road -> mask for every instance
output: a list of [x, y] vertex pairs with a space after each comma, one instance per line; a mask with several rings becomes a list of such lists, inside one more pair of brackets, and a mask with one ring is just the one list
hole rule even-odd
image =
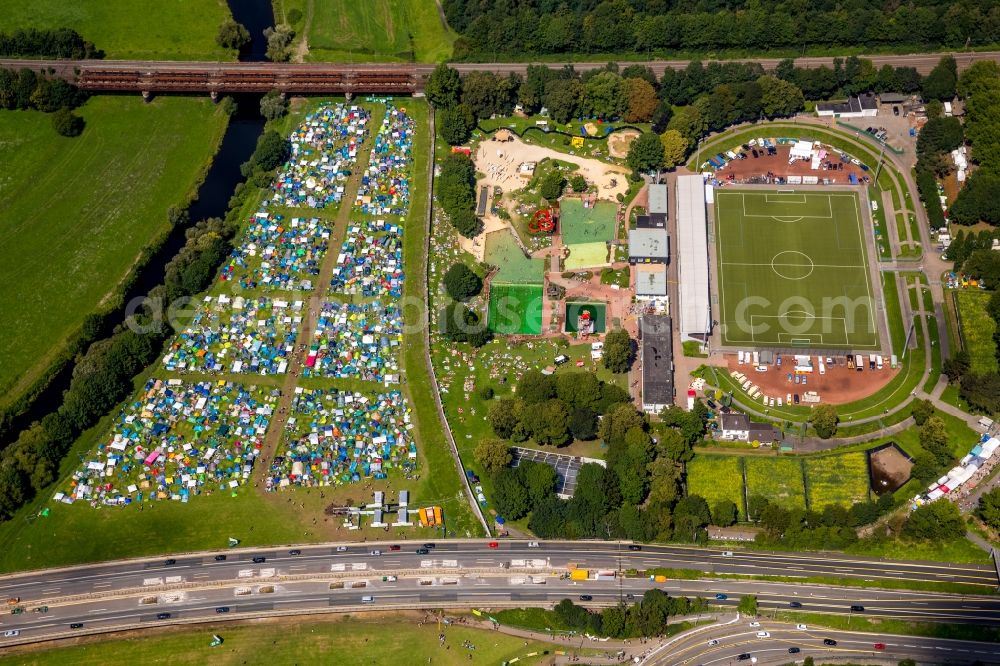
[[[819, 662], [820, 658], [858, 661], [877, 658], [895, 662], [908, 658], [924, 663], [966, 663], [977, 660], [986, 663], [1000, 663], [1000, 645], [978, 642], [809, 628], [801, 630], [790, 624], [761, 620], [759, 627], [751, 627], [748, 618], [738, 618], [724, 623], [708, 626], [683, 634], [661, 646], [656, 646], [642, 662], [646, 666], [685, 664], [736, 664], [739, 655], [748, 654], [757, 659], [757, 664], [784, 664], [811, 656]], [[835, 646], [824, 645], [825, 638], [837, 641]], [[764, 639], [756, 637], [760, 630], [771, 635]], [[789, 648], [798, 648], [799, 652], [790, 655]], [[885, 647], [874, 648], [877, 642]], [[717, 641], [717, 645], [709, 645], [710, 641]]]
[[[804, 612], [850, 614], [851, 605], [863, 605], [865, 616], [1000, 626], [1000, 597], [841, 587], [813, 584], [743, 580], [672, 580], [655, 584], [644, 578], [576, 582], [560, 579], [571, 563], [581, 568], [619, 570], [659, 567], [699, 569], [711, 573], [935, 580], [996, 586], [996, 572], [987, 566], [887, 561], [819, 554], [741, 553], [728, 557], [721, 550], [647, 545], [637, 552], [606, 542], [541, 542], [538, 547], [528, 547], [528, 542], [501, 542], [494, 550], [484, 541], [443, 541], [426, 555], [415, 553], [416, 543], [392, 552], [389, 544], [351, 544], [342, 551], [335, 545], [301, 547], [294, 556], [287, 547], [178, 555], [172, 565], [159, 558], [106, 563], [5, 576], [0, 581], [0, 598], [20, 597], [23, 614], [2, 616], [2, 630], [20, 630], [19, 636], [0, 639], [0, 645], [43, 640], [71, 633], [110, 631], [166, 622], [191, 622], [283, 613], [339, 612], [367, 608], [451, 608], [552, 605], [563, 598], [589, 594], [593, 605], [610, 605], [655, 586], [675, 595], [714, 597], [717, 593], [730, 596], [716, 603], [734, 605], [743, 594], [757, 594], [761, 610], [789, 609], [789, 601], [799, 601]], [[399, 576], [399, 581], [382, 581], [383, 576]], [[546, 581], [532, 585], [526, 576]], [[48, 612], [32, 612], [39, 606], [48, 606]], [[158, 613], [170, 613], [170, 618], [158, 619]], [[522, 566], [515, 560], [536, 560]], [[74, 622], [84, 626], [71, 631]]]

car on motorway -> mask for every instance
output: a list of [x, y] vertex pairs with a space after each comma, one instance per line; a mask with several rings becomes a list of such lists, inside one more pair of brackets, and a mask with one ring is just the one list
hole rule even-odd
[[749, 626], [752, 628], [760, 627], [761, 626], [760, 622], [756, 621], [754, 621], [749, 623]]
[[769, 632], [765, 631], [759, 631], [756, 633], [756, 637], [762, 639], [768, 638], [771, 636]]
[[722, 557], [733, 557], [734, 555], [732, 551], [725, 551], [721, 553]]
[[532, 542], [528, 542], [527, 547], [532, 548], [536, 548], [540, 547], [539, 542], [535, 541], [530, 541]]
[[492, 541], [488, 543], [488, 547], [491, 549], [498, 549], [500, 544], [496, 541]]
[[634, 600], [635, 599], [635, 595], [633, 593], [630, 593], [626, 594], [626, 599], [630, 601]]
[[415, 552], [419, 555], [428, 555], [430, 551], [426, 548], [417, 548]]
[[264, 563], [266, 561], [266, 557], [262, 556], [256, 556], [252, 558], [252, 562], [258, 564]]
[[737, 660], [740, 661], [746, 661], [752, 659], [752, 655], [749, 653], [743, 653], [739, 655], [738, 654]]
[[394, 552], [396, 551], [400, 551], [401, 547], [398, 545], [389, 545], [389, 550]]
[[833, 639], [827, 638], [823, 640], [824, 645], [829, 646], [835, 646], [837, 645], [837, 641]]
[[789, 602], [789, 607], [792, 608], [802, 608], [803, 606], [801, 602], [796, 601], [793, 601]]
[[336, 551], [337, 552], [345, 552], [349, 549], [347, 548], [349, 547], [341, 545], [343, 546], [337, 546]]
[[15, 637], [19, 635], [19, 630], [6, 630], [4, 634], [5, 637]]
[[800, 623], [796, 625], [796, 629], [805, 631], [808, 630], [808, 626], [805, 624]]
[[19, 615], [23, 613], [24, 613], [25, 609], [23, 606], [18, 606], [11, 609], [10, 614], [15, 615]]
[[719, 645], [720, 640], [716, 639], [713, 639], [708, 641], [707, 645], [710, 646], [714, 646]]
[[794, 647], [788, 647], [788, 653], [791, 654], [796, 654], [800, 653], [800, 648], [792, 646]]
[[851, 605], [849, 609], [853, 612], [863, 612], [865, 611], [865, 607], [861, 605]]
[[156, 619], [159, 620], [163, 620], [168, 619], [171, 617], [171, 613], [167, 612], [162, 612], [157, 614]]
[[231, 609], [227, 606], [216, 607], [215, 612], [219, 614], [228, 613]]
[[381, 550], [374, 550], [370, 551], [370, 555], [375, 556], [381, 556], [382, 553]]
[[76, 622], [78, 623], [72, 623], [69, 625], [70, 629], [79, 629], [84, 627], [83, 623], [82, 623]]
[[634, 544], [630, 544], [629, 546], [628, 544], [628, 550], [631, 551], [641, 551], [642, 547], [639, 545]]
[[422, 546], [426, 549], [434, 549], [436, 548], [436, 544], [434, 543], [426, 543]]
[[226, 561], [228, 557], [224, 554], [220, 554], [215, 556], [214, 557], [214, 561], [220, 562], [221, 561]]
[[165, 561], [165, 566], [169, 566], [177, 564], [176, 563], [176, 559], [170, 558]]
[[873, 644], [873, 649], [880, 651], [885, 650], [886, 648], [886, 644], [884, 643], [879, 642]]
[[728, 595], [722, 593], [719, 593], [715, 594], [715, 599], [721, 601], [726, 600], [728, 599]]
[[296, 556], [301, 555], [302, 551], [299, 549], [293, 549], [287, 553], [291, 556]]
[[582, 601], [591, 601], [593, 600], [593, 596], [588, 594], [584, 594], [579, 596], [579, 600]]

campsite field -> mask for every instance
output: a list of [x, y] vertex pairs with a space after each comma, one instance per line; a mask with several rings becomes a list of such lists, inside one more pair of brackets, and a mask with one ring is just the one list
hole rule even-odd
[[107, 303], [144, 249], [169, 230], [167, 208], [187, 202], [211, 162], [228, 118], [206, 98], [161, 97], [146, 105], [139, 96], [91, 98], [79, 111], [88, 123], [82, 136], [72, 139], [56, 136], [47, 115], [31, 111], [6, 112], [0, 116], [0, 284], [0, 308], [6, 313], [0, 331], [0, 404], [13, 400], [44, 373], [88, 315]]
[[960, 290], [954, 292], [959, 316], [963, 348], [970, 354], [971, 369], [974, 373], [983, 374], [997, 371], [998, 366], [996, 355], [996, 345], [993, 338], [997, 323], [986, 312], [986, 306], [993, 293], [976, 290]]
[[308, 45], [308, 59], [315, 61], [345, 61], [356, 60], [438, 62], [449, 58], [456, 35], [444, 26], [434, 0], [376, 0], [366, 3], [347, 0], [334, 0], [320, 3], [315, 0], [294, 0], [283, 5], [297, 5], [303, 13], [308, 29], [305, 38]]
[[804, 461], [808, 486], [809, 508], [814, 511], [822, 511], [825, 506], [832, 504], [840, 504], [846, 507], [856, 502], [866, 500], [869, 496], [869, 479], [866, 453], [861, 451], [809, 458]]
[[745, 462], [747, 489], [747, 496], [762, 495], [770, 501], [787, 509], [805, 509], [805, 492], [801, 459], [793, 458], [772, 458], [746, 457]]
[[[117, 639], [15, 654], [0, 658], [0, 665], [61, 666], [82, 666], [147, 664], [198, 665], [209, 663], [224, 666], [251, 663], [289, 664], [294, 663], [334, 663], [348, 665], [423, 663], [432, 656], [434, 665], [455, 666], [468, 663], [469, 650], [461, 647], [466, 640], [473, 643], [475, 663], [499, 664], [520, 656], [518, 662], [529, 665], [547, 662], [547, 657], [522, 657], [530, 652], [551, 650], [553, 645], [531, 640], [526, 646], [523, 638], [465, 626], [445, 626], [441, 629], [451, 650], [439, 645], [437, 624], [429, 622], [420, 627], [412, 617], [391, 615], [371, 618], [348, 617], [327, 619], [321, 622], [293, 619], [247, 624], [219, 623], [165, 630], [129, 639]], [[213, 648], [209, 646], [213, 633], [224, 637], [224, 646]]]
[[687, 482], [689, 495], [698, 495], [704, 498], [711, 507], [720, 500], [728, 499], [734, 502], [738, 509], [740, 520], [746, 520], [743, 491], [744, 487], [742, 458], [738, 456], [710, 456], [698, 454], [687, 465]]
[[716, 190], [717, 262], [723, 341], [726, 345], [875, 349], [879, 347], [878, 318], [875, 306], [877, 286], [871, 283], [864, 240], [863, 212], [856, 194], [779, 191], [741, 190]]
[[138, 3], [132, 0], [35, 0], [26, 3], [22, 0], [0, 0], [0, 31], [33, 28], [71, 28], [106, 52], [106, 57], [114, 59], [172, 59], [235, 60], [235, 53], [217, 46], [215, 39], [219, 25], [232, 15], [225, 0], [172, 0], [168, 2], [148, 2]]

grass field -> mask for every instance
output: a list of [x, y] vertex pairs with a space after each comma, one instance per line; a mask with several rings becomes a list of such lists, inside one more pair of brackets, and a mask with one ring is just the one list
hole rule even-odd
[[543, 294], [541, 285], [525, 285], [491, 284], [488, 313], [488, 324], [490, 329], [497, 333], [506, 334], [524, 334], [537, 335], [541, 333], [542, 323], [542, 302]]
[[747, 457], [745, 463], [747, 486], [747, 495], [762, 495], [772, 502], [788, 509], [805, 509], [805, 492], [801, 459], [791, 458], [773, 458]]
[[510, 230], [506, 229], [491, 233], [486, 236], [484, 258], [487, 264], [498, 266], [499, 270], [494, 279], [496, 282], [512, 284], [529, 284], [542, 285], [544, 276], [544, 260], [528, 258], [518, 245]]
[[852, 194], [773, 192], [727, 190], [716, 192], [716, 219], [719, 286], [724, 344], [735, 345], [869, 349], [877, 349], [879, 340], [875, 310], [875, 290], [869, 276], [858, 197]]
[[235, 60], [236, 53], [220, 47], [215, 42], [218, 27], [231, 13], [225, 0], [175, 0], [137, 3], [133, 0], [38, 0], [29, 3], [18, 0], [0, 0], [0, 32], [29, 28], [72, 28], [105, 52], [107, 57], [113, 59], [178, 59]]
[[434, 0], [376, 0], [366, 3], [353, 2], [349, 0], [294, 0], [280, 4], [297, 5], [306, 17], [309, 28], [305, 38], [309, 48], [308, 59], [318, 61], [347, 61], [356, 60], [439, 62], [449, 58], [456, 35], [445, 27], [441, 20]]
[[809, 509], [820, 512], [826, 505], [839, 504], [846, 506], [867, 499], [869, 495], [869, 480], [866, 453], [862, 451], [808, 458], [805, 462], [806, 475], [808, 480], [808, 491]]
[[84, 316], [97, 310], [115, 292], [145, 247], [168, 230], [167, 208], [185, 203], [210, 163], [228, 118], [206, 98], [162, 97], [147, 105], [139, 96], [121, 97], [95, 97], [78, 110], [88, 123], [82, 136], [72, 140], [56, 135], [46, 114], [25, 111], [0, 113], [0, 284], [0, 307], [5, 313], [0, 333], [0, 401], [16, 399], [45, 370], [81, 324]]
[[560, 202], [560, 222], [563, 244], [570, 245], [603, 241], [608, 241], [614, 238], [617, 207], [615, 203], [605, 201], [597, 202], [592, 208], [585, 208], [580, 198], [570, 198]]
[[993, 339], [996, 323], [986, 311], [986, 306], [992, 295], [991, 293], [978, 290], [959, 290], [954, 292], [958, 310], [963, 348], [970, 354], [972, 372], [982, 374], [994, 372], [999, 368], [996, 354], [996, 345]]
[[698, 454], [687, 465], [687, 483], [689, 495], [698, 495], [706, 499], [710, 507], [720, 500], [727, 499], [733, 501], [738, 508], [740, 520], [746, 520], [743, 491], [744, 488], [742, 458], [738, 456], [712, 456]]
[[[450, 649], [439, 645], [437, 624], [431, 623], [420, 626], [397, 616], [367, 618], [354, 616], [347, 619], [331, 619], [325, 622], [293, 620], [239, 625], [230, 624], [202, 625], [195, 629], [185, 627], [129, 639], [118, 639], [16, 654], [0, 657], [0, 665], [81, 666], [148, 664], [197, 665], [210, 663], [214, 665], [335, 663], [349, 666], [424, 663], [431, 657], [435, 665], [454, 666], [468, 664], [470, 651], [461, 647], [466, 640], [475, 645], [474, 663], [499, 664], [520, 656], [518, 663], [529, 664], [546, 663], [543, 656], [523, 658], [527, 653], [553, 649], [551, 644], [534, 641], [524, 644], [524, 639], [481, 629], [453, 625], [440, 628]], [[208, 647], [214, 633], [224, 637], [222, 647]]]

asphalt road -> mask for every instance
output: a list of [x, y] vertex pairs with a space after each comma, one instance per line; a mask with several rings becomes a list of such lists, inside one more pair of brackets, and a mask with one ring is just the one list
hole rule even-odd
[[[865, 616], [1000, 626], [1000, 597], [838, 587], [827, 585], [745, 580], [669, 580], [663, 584], [641, 579], [571, 581], [558, 578], [573, 564], [580, 568], [618, 570], [658, 567], [699, 569], [707, 572], [757, 574], [962, 581], [996, 584], [996, 574], [988, 567], [915, 562], [896, 562], [835, 556], [742, 552], [726, 558], [721, 550], [645, 545], [641, 551], [629, 551], [626, 544], [599, 542], [543, 542], [531, 549], [526, 542], [501, 541], [494, 550], [484, 541], [442, 541], [425, 556], [413, 552], [422, 544], [406, 543], [394, 552], [388, 544], [352, 544], [342, 551], [331, 545], [302, 547], [296, 556], [287, 549], [261, 549], [178, 555], [170, 566], [162, 559], [132, 560], [18, 574], [0, 578], [0, 599], [19, 597], [24, 614], [0, 616], [0, 631], [19, 630], [20, 636], [0, 638], [0, 645], [34, 641], [76, 633], [143, 626], [149, 623], [238, 618], [241, 614], [287, 612], [303, 613], [353, 608], [516, 606], [544, 605], [589, 593], [594, 605], [610, 605], [655, 586], [672, 594], [712, 598], [721, 593], [730, 597], [716, 603], [734, 605], [742, 594], [757, 594], [761, 610], [788, 609], [791, 600], [802, 604], [802, 612], [851, 614], [850, 605], [863, 605]], [[382, 581], [383, 577], [395, 575], [399, 581]], [[69, 630], [73, 623], [83, 623], [82, 629]], [[48, 612], [33, 611], [47, 605]], [[170, 618], [156, 619], [164, 611]], [[252, 557], [266, 558], [255, 564]]]
[[[864, 663], [864, 659], [878, 658], [895, 662], [908, 658], [924, 663], [961, 664], [978, 660], [984, 663], [1000, 663], [1000, 645], [980, 642], [831, 630], [818, 628], [797, 629], [795, 625], [762, 620], [759, 627], [752, 627], [748, 618], [739, 618], [724, 624], [707, 626], [685, 634], [662, 645], [652, 645], [650, 653], [642, 663], [648, 666], [684, 664], [698, 664], [702, 665], [739, 663], [739, 655], [748, 654], [757, 659], [757, 664], [784, 664], [811, 656], [815, 659], [841, 659]], [[824, 645], [825, 638], [837, 641], [835, 646]], [[767, 638], [757, 638], [759, 631], [769, 633]], [[789, 653], [789, 648], [798, 648], [798, 653]], [[741, 663], [751, 664], [750, 659]]]

